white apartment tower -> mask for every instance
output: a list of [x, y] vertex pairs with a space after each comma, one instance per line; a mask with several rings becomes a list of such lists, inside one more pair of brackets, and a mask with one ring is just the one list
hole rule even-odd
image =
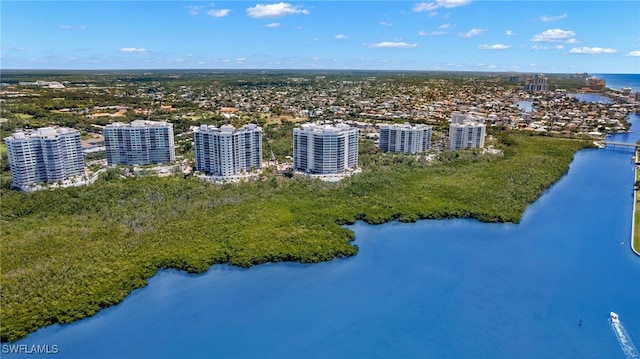
[[474, 117], [468, 114], [462, 114], [457, 112], [453, 112], [451, 120], [451, 123], [449, 131], [449, 149], [454, 150], [470, 148], [483, 148], [486, 134], [486, 126], [484, 123], [484, 119], [478, 117]]
[[421, 125], [410, 126], [408, 123], [402, 125], [396, 124], [384, 124], [379, 126], [380, 130], [380, 137], [379, 146], [382, 151], [387, 152], [420, 153], [430, 149], [431, 133], [431, 126]]
[[546, 91], [548, 90], [548, 78], [542, 74], [537, 74], [536, 76], [530, 77], [525, 80], [525, 85], [524, 87], [525, 91], [535, 92]]
[[136, 120], [129, 124], [123, 123], [113, 123], [105, 126], [103, 131], [108, 165], [115, 165], [119, 164], [130, 165], [141, 165], [167, 163], [175, 161], [175, 150], [173, 130], [173, 126], [171, 123], [154, 121]]
[[224, 125], [219, 128], [212, 126], [203, 125], [193, 130], [196, 170], [204, 172], [208, 175], [219, 176], [231, 176], [238, 175], [245, 171], [256, 170], [262, 168], [262, 129], [253, 123], [237, 129], [230, 125]]
[[294, 150], [293, 162], [294, 170], [312, 174], [342, 174], [350, 170], [357, 168], [358, 160], [358, 129], [349, 126], [345, 124], [329, 125], [318, 125], [309, 123], [301, 125], [300, 127], [293, 130], [293, 152]]
[[69, 128], [56, 128], [46, 127], [35, 130], [20, 131], [4, 139], [7, 149], [12, 179], [12, 187], [28, 191], [31, 184], [61, 181], [71, 177], [84, 174], [84, 159], [82, 151], [79, 132]]

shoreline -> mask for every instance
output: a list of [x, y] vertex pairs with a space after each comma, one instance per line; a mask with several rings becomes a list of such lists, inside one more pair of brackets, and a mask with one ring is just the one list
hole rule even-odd
[[[382, 164], [341, 184], [310, 181], [294, 182], [256, 182], [243, 187], [213, 188], [199, 182], [179, 179], [133, 179], [101, 183], [97, 186], [70, 189], [48, 193], [8, 193], [4, 200], [7, 210], [2, 212], [10, 242], [3, 243], [5, 253], [14, 251], [20, 259], [24, 241], [48, 243], [47, 232], [56, 233], [55, 242], [73, 249], [78, 242], [87, 244], [83, 251], [61, 251], [52, 254], [57, 259], [44, 274], [30, 261], [3, 266], [6, 289], [3, 294], [1, 342], [13, 342], [42, 327], [57, 323], [69, 323], [119, 303], [135, 289], [146, 286], [147, 280], [160, 269], [173, 268], [192, 273], [204, 273], [214, 264], [227, 263], [241, 268], [269, 262], [290, 262], [313, 263], [354, 255], [358, 248], [351, 245], [354, 233], [340, 226], [360, 220], [372, 224], [394, 221], [411, 222], [421, 219], [450, 218], [473, 218], [485, 222], [518, 222], [524, 210], [567, 173], [571, 161], [578, 150], [590, 147], [586, 141], [569, 141], [544, 137], [510, 135], [503, 138], [508, 143], [505, 157], [495, 161], [467, 161], [454, 166], [418, 166], [414, 164]], [[31, 226], [30, 222], [44, 213], [48, 215], [40, 225], [49, 227], [49, 232], [22, 230]], [[476, 177], [485, 180], [482, 191], [462, 191], [476, 182]], [[30, 316], [21, 315], [35, 301], [48, 304], [30, 312]], [[55, 194], [56, 215], [51, 214], [44, 202], [51, 203], [51, 194]], [[127, 188], [126, 201], [106, 201]], [[25, 280], [23, 273], [31, 273], [31, 278], [47, 277], [47, 282]], [[46, 250], [30, 254], [32, 258], [51, 256]], [[216, 222], [218, 230], [208, 232], [208, 224]], [[427, 187], [430, 201], [422, 200]], [[64, 262], [73, 264], [66, 272]], [[121, 226], [105, 226], [104, 221]], [[91, 283], [89, 290], [80, 283]], [[187, 244], [181, 238], [192, 238]], [[532, 161], [542, 166], [531, 166]], [[149, 188], [154, 188], [151, 198]], [[91, 203], [82, 200], [92, 198]]]
[[[640, 251], [636, 249], [636, 242], [639, 242], [637, 246], [640, 246], [640, 240], [636, 240], [636, 222], [639, 220], [636, 216], [637, 205], [638, 189], [634, 188], [633, 203], [632, 218], [631, 242], [630, 246], [632, 250], [636, 255], [640, 256]], [[639, 151], [637, 148], [635, 152], [634, 163], [634, 187], [638, 177], [638, 165], [635, 164], [638, 158]]]

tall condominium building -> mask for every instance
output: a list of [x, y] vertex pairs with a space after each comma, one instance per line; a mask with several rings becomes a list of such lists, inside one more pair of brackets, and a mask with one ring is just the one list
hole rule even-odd
[[161, 163], [168, 163], [175, 160], [175, 149], [173, 131], [173, 125], [166, 122], [136, 120], [129, 124], [121, 123], [113, 123], [106, 126], [103, 131], [108, 165], [124, 164], [125, 165], [141, 165]]
[[84, 174], [84, 158], [82, 152], [79, 132], [73, 129], [44, 127], [39, 129], [13, 133], [13, 135], [4, 139], [7, 149], [12, 179], [12, 187], [28, 191], [31, 184], [38, 183], [54, 182], [66, 179], [70, 177]]
[[480, 148], [484, 147], [484, 143], [486, 132], [486, 127], [483, 119], [466, 114], [456, 113], [452, 113], [452, 120], [449, 131], [449, 150], [455, 150], [467, 148]]
[[219, 128], [203, 125], [198, 128], [194, 129], [194, 134], [196, 170], [204, 172], [209, 175], [218, 176], [230, 176], [237, 175], [244, 171], [248, 171], [262, 168], [262, 129], [253, 123], [237, 129], [229, 125], [224, 125]]
[[604, 91], [606, 87], [606, 80], [593, 77], [591, 77], [586, 79], [586, 86], [592, 90], [595, 91]]
[[419, 153], [429, 150], [431, 138], [431, 127], [424, 125], [416, 125], [412, 127], [407, 123], [402, 125], [394, 124], [390, 125], [386, 124], [380, 125], [380, 137], [379, 146], [382, 151], [387, 152]]
[[542, 74], [537, 74], [536, 76], [530, 77], [525, 80], [525, 88], [524, 86], [525, 91], [535, 92], [544, 91], [548, 91], [548, 78]]
[[349, 126], [345, 124], [338, 124], [334, 126], [328, 125], [304, 124], [293, 130], [293, 152], [294, 150], [293, 162], [294, 170], [301, 171], [312, 174], [342, 174], [349, 170], [356, 169], [358, 162], [358, 129]]

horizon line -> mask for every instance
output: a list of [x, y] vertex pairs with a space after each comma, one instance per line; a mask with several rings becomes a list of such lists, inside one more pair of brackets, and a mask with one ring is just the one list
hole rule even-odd
[[430, 70], [406, 69], [360, 69], [356, 68], [350, 69], [334, 69], [300, 68], [199, 68], [195, 69], [185, 68], [154, 68], [140, 69], [130, 68], [108, 69], [75, 69], [53, 68], [32, 68], [26, 69], [12, 68], [4, 69], [0, 68], [0, 73], [5, 72], [36, 72], [49, 71], [62, 72], [66, 71], [73, 72], [97, 72], [101, 71], [108, 72], [114, 72], [121, 71], [126, 72], [165, 71], [178, 71], [183, 72], [188, 71], [195, 72], [218, 71], [228, 71], [245, 72], [265, 71], [280, 72], [293, 71], [298, 72], [302, 71], [317, 72], [393, 72], [436, 73], [477, 73], [500, 74], [518, 73], [527, 74], [533, 73], [540, 74], [586, 74], [591, 75], [595, 74], [636, 75], [633, 73], [611, 72], [555, 72], [533, 71], [514, 71], [516, 70], [504, 71], [476, 70], [456, 70], [434, 69]]

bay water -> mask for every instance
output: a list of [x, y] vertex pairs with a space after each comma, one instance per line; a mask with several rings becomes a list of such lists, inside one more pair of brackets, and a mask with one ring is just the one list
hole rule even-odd
[[[519, 224], [490, 224], [468, 219], [424, 220], [409, 224], [395, 222], [373, 226], [360, 222], [348, 227], [356, 233], [357, 256], [318, 264], [271, 263], [244, 270], [225, 265], [213, 266], [207, 273], [196, 275], [165, 269], [149, 280], [149, 285], [132, 293], [122, 303], [73, 324], [48, 326], [13, 344], [3, 344], [3, 358], [177, 358], [581, 358], [626, 358], [608, 321], [610, 311], [618, 312], [630, 339], [640, 344], [640, 258], [630, 250], [634, 173], [631, 150], [593, 149], [578, 151], [567, 175], [529, 206]], [[57, 354], [7, 354], [8, 345], [55, 346]], [[611, 141], [634, 142], [640, 138], [640, 131], [611, 136]], [[631, 114], [632, 130], [640, 128], [640, 116]]]

